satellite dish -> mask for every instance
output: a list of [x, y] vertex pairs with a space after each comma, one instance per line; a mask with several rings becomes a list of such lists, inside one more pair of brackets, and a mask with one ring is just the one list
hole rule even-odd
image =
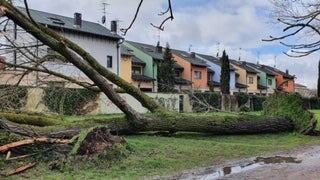
[[106, 16], [104, 16], [106, 15], [102, 16], [102, 24], [105, 24], [106, 20]]

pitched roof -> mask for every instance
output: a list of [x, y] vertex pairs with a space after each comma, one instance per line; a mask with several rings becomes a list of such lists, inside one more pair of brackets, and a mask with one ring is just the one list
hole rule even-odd
[[[197, 53], [196, 55], [200, 56], [200, 57], [213, 63], [221, 67], [222, 63], [221, 65], [221, 61], [220, 59], [222, 58], [218, 58], [213, 56], [202, 54]], [[230, 63], [230, 71], [234, 71], [235, 69]]]
[[133, 56], [132, 59], [132, 63], [141, 65], [145, 66], [146, 64], [146, 63], [137, 57], [135, 56]]
[[221, 85], [221, 83], [219, 82], [210, 80], [209, 82], [208, 80], [208, 85], [213, 85], [215, 87], [220, 87]]
[[171, 51], [178, 56], [186, 60], [192, 64], [193, 65], [197, 66], [208, 67], [208, 64], [203, 60], [196, 57], [192, 57], [191, 54], [184, 51], [173, 49]]
[[262, 65], [249, 62], [246, 62], [248, 65], [257, 69], [260, 71], [264, 72], [265, 73], [270, 76], [275, 76], [275, 74], [271, 71], [263, 67]]
[[174, 68], [180, 70], [182, 70], [183, 72], [184, 68], [184, 67], [175, 62], [174, 64]]
[[291, 74], [282, 71], [276, 68], [270, 66], [264, 65], [261, 66], [264, 67], [264, 68], [279, 74], [283, 76], [284, 78], [293, 79], [296, 77], [293, 75], [289, 75]]
[[249, 87], [247, 85], [239, 83], [236, 83], [235, 86], [236, 88], [243, 89]]
[[121, 55], [132, 56], [134, 55], [130, 52], [132, 51], [126, 47], [127, 46], [121, 45]]
[[[39, 23], [48, 27], [60, 30], [68, 30], [70, 31], [82, 33], [95, 35], [109, 38], [114, 39], [122, 39], [122, 37], [114, 33], [113, 33], [108, 29], [101, 25], [100, 24], [88, 21], [82, 20], [82, 26], [77, 28], [74, 24], [74, 18], [72, 18], [55, 14], [40, 11], [31, 9], [29, 9], [31, 15], [34, 20]], [[18, 7], [22, 12], [26, 13], [26, 9], [22, 7]]]
[[127, 42], [133, 46], [137, 48], [150, 56], [154, 59], [157, 60], [163, 60], [163, 55], [162, 51], [160, 52], [158, 51], [156, 46], [146, 44], [142, 43], [135, 42], [131, 41], [125, 41]]
[[257, 71], [252, 68], [248, 66], [247, 66], [245, 61], [238, 61], [230, 59], [230, 63], [231, 63], [244, 69], [245, 70], [247, 71], [245, 72], [252, 73], [256, 73], [254, 74], [258, 73]]
[[193, 83], [191, 81], [184, 79], [180, 77], [175, 77], [175, 84], [184, 85], [190, 85]]
[[154, 81], [156, 80], [152, 78], [144, 75], [136, 74], [132, 74], [132, 79], [139, 81]]

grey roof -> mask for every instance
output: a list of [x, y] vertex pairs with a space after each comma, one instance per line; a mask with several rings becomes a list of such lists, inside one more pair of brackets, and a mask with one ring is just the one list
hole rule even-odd
[[193, 83], [191, 81], [184, 79], [180, 77], [175, 77], [175, 84], [184, 85], [190, 85]]
[[132, 51], [126, 47], [127, 46], [121, 45], [121, 55], [132, 56], [134, 55], [130, 52]]
[[155, 79], [144, 75], [136, 74], [132, 74], [132, 79], [139, 81], [155, 81]]
[[208, 80], [208, 85], [212, 85], [216, 87], [220, 87], [221, 85], [221, 83], [219, 82], [210, 80], [209, 82]]
[[184, 67], [180, 65], [176, 62], [174, 64], [174, 68], [177, 69], [182, 70], [183, 72], [184, 68]]
[[258, 70], [263, 72], [270, 76], [275, 76], [275, 74], [271, 71], [263, 67], [262, 65], [249, 62], [246, 62], [248, 65], [254, 68], [258, 69]]
[[244, 69], [249, 73], [256, 73], [254, 74], [259, 73], [257, 71], [252, 68], [248, 66], [247, 66], [245, 61], [238, 61], [230, 59], [230, 63], [231, 63]]
[[267, 69], [276, 73], [278, 73], [282, 75], [283, 77], [291, 79], [293, 79], [296, 77], [293, 75], [291, 75], [276, 68], [270, 66], [264, 65], [261, 66], [266, 69]]
[[[213, 63], [221, 67], [222, 63], [221, 65], [221, 58], [217, 57], [219, 58], [213, 56], [202, 54], [197, 53], [196, 55], [200, 56], [200, 57]], [[235, 69], [230, 63], [230, 71], [235, 71]]]
[[139, 64], [145, 66], [146, 64], [146, 63], [137, 57], [135, 56], [133, 56], [132, 61], [132, 63], [137, 64]]
[[158, 60], [163, 60], [163, 53], [157, 51], [157, 47], [155, 46], [142, 43], [135, 42], [131, 41], [125, 41], [128, 43], [142, 51], [152, 57], [153, 59]]
[[188, 53], [184, 51], [173, 49], [171, 51], [178, 56], [188, 61], [193, 65], [197, 66], [208, 67], [208, 64], [203, 60], [199, 58], [195, 57], [191, 57], [190, 53]]
[[[114, 33], [113, 33], [108, 29], [101, 25], [100, 24], [88, 21], [82, 20], [82, 26], [77, 28], [74, 24], [74, 18], [72, 18], [55, 14], [40, 11], [31, 9], [29, 9], [31, 15], [34, 20], [39, 23], [48, 27], [60, 30], [67, 30], [77, 32], [105, 37], [113, 39], [122, 39], [122, 37]], [[26, 13], [26, 12], [25, 8], [19, 7], [18, 7], [22, 12]]]
[[197, 53], [197, 55], [203, 58], [212, 62], [216, 62], [219, 61], [219, 58], [209, 55], [201, 54]]
[[247, 88], [248, 86], [244, 84], [238, 83], [236, 81], [235, 87], [241, 89]]

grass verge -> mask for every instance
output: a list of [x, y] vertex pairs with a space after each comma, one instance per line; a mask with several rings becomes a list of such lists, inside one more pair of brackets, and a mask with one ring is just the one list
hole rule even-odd
[[[171, 137], [163, 137], [144, 134], [145, 135], [125, 136], [127, 142], [126, 149], [126, 157], [110, 163], [102, 157], [98, 158], [90, 158], [78, 160], [72, 158], [63, 166], [62, 171], [53, 171], [49, 170], [48, 164], [40, 161], [38, 166], [23, 173], [7, 178], [10, 179], [23, 179], [27, 178], [34, 179], [138, 179], [149, 178], [158, 175], [166, 175], [178, 173], [184, 170], [196, 167], [203, 167], [220, 164], [227, 161], [255, 156], [259, 156], [275, 152], [288, 150], [303, 146], [316, 145], [320, 145], [320, 138], [312, 136], [304, 136], [297, 133], [286, 133], [274, 134], [218, 136], [198, 133], [187, 133], [181, 132]], [[6, 162], [2, 161], [0, 164], [0, 169], [6, 169], [8, 167], [16, 165], [16, 162]], [[311, 111], [320, 119], [320, 110]], [[78, 122], [82, 120], [71, 118], [67, 121], [80, 123]], [[83, 118], [84, 122], [89, 118]], [[3, 160], [6, 156], [2, 155]]]

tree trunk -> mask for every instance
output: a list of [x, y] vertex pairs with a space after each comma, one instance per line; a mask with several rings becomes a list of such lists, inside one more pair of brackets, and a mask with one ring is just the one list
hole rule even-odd
[[294, 124], [290, 119], [282, 118], [259, 116], [230, 116], [224, 117], [215, 115], [206, 117], [196, 116], [188, 116], [180, 115], [177, 117], [167, 117], [161, 118], [157, 120], [153, 120], [147, 121], [144, 125], [146, 126], [142, 129], [137, 129], [133, 128], [125, 121], [115, 121], [109, 124], [111, 131], [116, 132], [121, 134], [123, 133], [153, 131], [163, 131], [176, 132], [180, 131], [191, 132], [198, 132], [214, 134], [246, 134], [269, 133], [274, 133], [290, 131], [294, 131]]
[[[180, 131], [189, 132], [198, 132], [214, 134], [246, 134], [269, 133], [274, 133], [290, 131], [294, 131], [294, 125], [291, 119], [262, 116], [250, 116], [246, 115], [236, 116], [221, 116], [217, 115], [203, 116], [204, 115], [194, 116], [178, 114], [165, 117], [160, 117], [154, 118], [145, 122], [143, 127], [138, 127], [132, 126], [126, 119], [118, 119], [113, 121], [106, 125], [113, 134], [125, 134], [150, 131], [161, 131], [176, 132]], [[31, 137], [44, 136], [54, 138], [69, 138], [79, 133], [80, 129], [45, 133], [36, 132], [19, 127], [19, 125], [12, 123], [2, 118], [0, 121], [0, 127], [1, 127], [15, 133]]]
[[230, 112], [231, 110], [231, 102], [232, 104], [231, 99], [231, 95], [227, 94], [222, 94], [221, 97], [221, 111], [223, 111]]

